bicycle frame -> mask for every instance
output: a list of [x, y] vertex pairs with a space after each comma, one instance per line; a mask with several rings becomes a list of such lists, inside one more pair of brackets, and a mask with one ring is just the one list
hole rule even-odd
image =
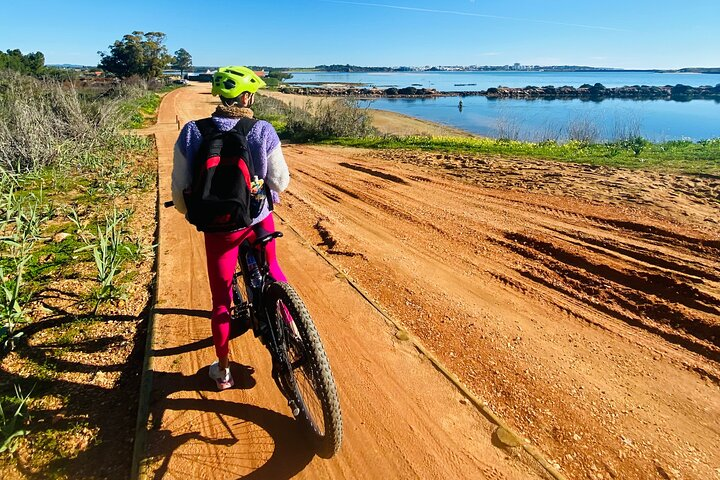
[[[282, 232], [276, 232], [256, 238], [253, 231], [240, 245], [238, 259], [240, 270], [234, 274], [233, 289], [238, 288], [238, 278], [242, 276], [246, 291], [247, 305], [243, 306], [249, 312], [251, 327], [255, 337], [260, 339], [271, 355], [273, 368], [272, 375], [280, 391], [286, 398], [293, 414], [297, 415], [298, 407], [290, 397], [297, 386], [291, 373], [293, 368], [285, 354], [285, 340], [283, 330], [280, 325], [276, 325], [275, 316], [270, 314], [269, 308], [276, 308], [271, 305], [266, 305], [264, 297], [265, 290], [274, 280], [270, 277], [266, 254], [266, 246], [269, 241], [282, 236]], [[249, 269], [246, 261], [248, 252], [253, 252], [261, 277], [260, 286], [256, 288], [251, 285], [249, 278]], [[239, 291], [234, 291], [234, 301], [242, 298]], [[236, 304], [234, 309], [240, 308]], [[289, 381], [290, 385], [285, 384]]]

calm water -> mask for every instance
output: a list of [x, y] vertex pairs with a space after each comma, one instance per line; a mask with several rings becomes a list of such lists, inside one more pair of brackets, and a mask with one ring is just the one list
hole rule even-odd
[[567, 139], [572, 128], [590, 132], [599, 140], [611, 140], [631, 135], [640, 135], [653, 141], [684, 139], [697, 140], [720, 137], [720, 103], [712, 100], [695, 100], [688, 102], [680, 102], [659, 100], [651, 101], [640, 101], [620, 99], [607, 99], [597, 103], [578, 99], [566, 100], [544, 100], [490, 99], [480, 96], [462, 97], [463, 107], [461, 111], [458, 107], [459, 97], [445, 97], [422, 99], [378, 99], [360, 104], [373, 108], [392, 111], [448, 125], [485, 136], [515, 138], [534, 141], [549, 139]]
[[657, 86], [682, 84], [696, 86], [720, 84], [720, 74], [672, 74], [637, 72], [573, 72], [569, 73], [553, 72], [411, 72], [367, 73], [305, 72], [293, 72], [293, 77], [287, 82], [301, 85], [310, 82], [337, 83], [355, 83], [383, 88], [396, 87], [401, 88], [409, 86], [432, 88], [442, 91], [457, 91], [484, 90], [488, 88], [501, 86], [522, 88], [529, 85], [540, 86], [553, 85], [557, 87], [566, 85], [577, 87], [583, 84], [601, 83], [607, 87], [614, 87], [630, 85], [644, 85]]
[[[610, 140], [630, 134], [639, 135], [654, 141], [681, 139], [697, 140], [720, 137], [720, 102], [713, 100], [693, 100], [688, 102], [612, 99], [594, 102], [577, 99], [565, 100], [551, 100], [489, 99], [485, 97], [471, 96], [462, 98], [463, 110], [458, 109], [459, 97], [450, 97], [419, 99], [380, 99], [361, 103], [377, 109], [388, 110], [452, 126], [485, 136], [506, 136], [527, 140], [540, 140], [548, 138], [565, 139], [573, 128], [590, 132], [600, 140]], [[411, 86], [435, 88], [442, 91], [481, 90], [496, 86], [521, 87], [529, 85], [579, 86], [585, 83], [593, 84], [598, 82], [608, 87], [631, 85], [652, 85], [656, 86], [682, 84], [695, 86], [720, 84], [720, 74], [670, 74], [635, 72], [558, 73], [554, 72], [439, 72], [371, 73], [296, 72], [290, 82], [358, 83], [380, 87], [401, 87]]]

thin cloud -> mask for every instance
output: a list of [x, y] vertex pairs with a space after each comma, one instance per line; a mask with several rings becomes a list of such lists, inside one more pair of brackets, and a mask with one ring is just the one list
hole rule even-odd
[[626, 30], [614, 27], [568, 23], [516, 17], [512, 17], [484, 14], [447, 10], [427, 9], [423, 8], [371, 3], [336, 0], [320, 0], [326, 3], [330, 3], [350, 5], [375, 7], [411, 11], [423, 12], [430, 13], [447, 14], [462, 16], [488, 18], [505, 20], [529, 22], [565, 26], [580, 28], [615, 31], [626, 31]]

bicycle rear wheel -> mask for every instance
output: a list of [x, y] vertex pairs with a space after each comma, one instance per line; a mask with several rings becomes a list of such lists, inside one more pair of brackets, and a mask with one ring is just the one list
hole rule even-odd
[[297, 408], [296, 418], [301, 421], [317, 443], [318, 453], [322, 456], [330, 457], [339, 450], [342, 439], [342, 420], [336, 386], [326, 354], [315, 326], [301, 298], [289, 284], [281, 282], [275, 282], [268, 287], [266, 295], [269, 316], [275, 319], [275, 325], [281, 330], [281, 337], [291, 371], [286, 374], [291, 378], [286, 378], [284, 384], [291, 386], [289, 393]]

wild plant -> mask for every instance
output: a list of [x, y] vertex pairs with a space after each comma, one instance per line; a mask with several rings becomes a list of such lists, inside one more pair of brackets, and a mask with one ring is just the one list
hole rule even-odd
[[22, 333], [17, 331], [18, 327], [25, 321], [25, 313], [22, 303], [22, 295], [23, 277], [27, 265], [32, 257], [31, 253], [40, 233], [40, 226], [43, 218], [39, 211], [39, 202], [36, 196], [31, 195], [24, 201], [27, 202], [16, 209], [12, 221], [12, 229], [7, 236], [0, 238], [0, 243], [8, 255], [9, 263], [12, 267], [8, 272], [0, 266], [0, 340], [5, 348], [13, 349], [17, 340], [21, 337]]
[[132, 186], [128, 178], [127, 163], [125, 159], [121, 158], [115, 161], [100, 163], [96, 178], [93, 182], [100, 192], [112, 198], [118, 197], [127, 193]]
[[116, 278], [123, 260], [122, 251], [129, 252], [129, 248], [122, 243], [124, 222], [132, 212], [128, 210], [120, 212], [113, 206], [112, 216], [106, 216], [103, 227], [98, 224], [96, 242], [93, 244], [78, 250], [79, 251], [91, 248], [97, 271], [98, 288], [94, 293], [95, 302], [94, 313], [95, 315], [101, 303], [118, 298], [118, 289], [115, 283]]
[[11, 415], [5, 413], [2, 403], [0, 401], [0, 453], [8, 452], [13, 454], [17, 446], [16, 442], [18, 438], [29, 433], [28, 431], [22, 429], [23, 418], [27, 412], [27, 406], [32, 390], [27, 395], [23, 395], [20, 387], [15, 384], [15, 395], [17, 406]]
[[568, 140], [578, 142], [584, 145], [588, 145], [593, 143], [597, 143], [600, 137], [600, 131], [597, 123], [591, 119], [582, 117], [581, 118], [577, 118], [570, 121], [567, 128], [567, 132]]
[[74, 232], [80, 240], [84, 243], [89, 244], [90, 240], [90, 235], [88, 231], [88, 227], [89, 221], [86, 219], [81, 217], [78, 211], [75, 207], [71, 206], [66, 206], [66, 217], [70, 220], [74, 227]]
[[520, 123], [516, 117], [501, 115], [496, 122], [497, 139], [505, 141], [512, 141], [520, 139]]
[[[7, 184], [7, 190], [3, 187], [3, 192], [0, 197], [0, 208], [3, 213], [1, 220], [4, 226], [11, 223], [17, 213], [17, 209], [19, 206], [18, 198], [16, 192], [16, 185], [12, 184]], [[5, 187], [6, 183], [2, 185]]]
[[135, 238], [132, 243], [132, 246], [128, 248], [129, 259], [136, 262], [143, 262], [148, 260], [152, 258], [155, 250], [159, 244], [145, 245], [140, 238]]
[[640, 155], [645, 148], [652, 144], [649, 141], [639, 136], [637, 136], [632, 138], [624, 140], [620, 143], [626, 148], [632, 151], [635, 157]]
[[145, 191], [150, 188], [155, 186], [156, 178], [154, 172], [144, 171], [137, 174], [135, 178], [135, 187], [141, 190]]
[[614, 121], [612, 138], [616, 141], [620, 142], [634, 139], [641, 136], [641, 129], [642, 123], [640, 118], [634, 113], [628, 112], [621, 116], [615, 117]]

